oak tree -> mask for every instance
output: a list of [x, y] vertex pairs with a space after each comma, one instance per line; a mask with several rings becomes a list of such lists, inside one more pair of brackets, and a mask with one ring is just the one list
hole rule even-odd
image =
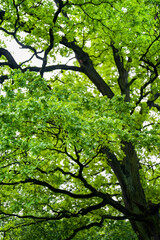
[[[47, 227], [53, 231], [56, 227], [58, 239], [84, 239], [83, 233], [87, 231], [91, 234], [94, 227], [107, 226], [111, 222], [129, 220], [133, 229], [139, 240], [160, 240], [160, 218], [159, 214], [160, 200], [160, 168], [159, 164], [160, 142], [159, 112], [160, 108], [160, 57], [160, 7], [159, 0], [116, 0], [61, 0], [57, 1], [49, 0], [0, 0], [0, 25], [1, 36], [0, 43], [0, 81], [1, 85], [0, 108], [0, 204], [1, 232], [5, 239], [9, 239], [9, 233], [16, 229], [27, 229], [36, 225]], [[9, 40], [13, 47], [9, 49]]]

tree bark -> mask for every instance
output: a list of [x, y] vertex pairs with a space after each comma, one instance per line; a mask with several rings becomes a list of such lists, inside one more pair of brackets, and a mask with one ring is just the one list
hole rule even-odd
[[64, 36], [61, 41], [61, 44], [73, 50], [78, 61], [80, 65], [82, 70], [93, 83], [104, 97], [106, 94], [106, 96], [111, 99], [114, 95], [113, 91], [111, 89], [98, 73], [95, 69], [92, 62], [87, 53], [83, 51], [84, 50], [77, 45], [76, 45], [75, 41], [69, 42], [68, 41]]
[[[132, 144], [124, 141], [123, 146], [124, 144], [123, 150], [125, 154], [125, 157], [121, 166], [122, 170], [121, 172], [123, 176], [122, 175], [116, 172], [115, 173], [120, 183], [122, 191], [124, 203], [126, 208], [134, 214], [139, 215], [140, 217], [144, 216], [144, 220], [138, 219], [141, 221], [136, 221], [130, 220], [133, 229], [137, 235], [139, 240], [160, 240], [160, 224], [159, 209], [159, 205], [153, 204], [148, 204], [140, 181], [139, 168], [139, 160], [135, 150]], [[123, 178], [123, 181], [120, 179]]]

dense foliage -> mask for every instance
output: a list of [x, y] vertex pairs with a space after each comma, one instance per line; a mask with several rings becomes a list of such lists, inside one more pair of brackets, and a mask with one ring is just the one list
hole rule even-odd
[[[0, 40], [0, 81], [1, 85], [0, 108], [0, 204], [1, 232], [3, 239], [61, 239], [125, 239], [156, 240], [160, 239], [160, 219], [159, 215], [160, 199], [160, 168], [159, 164], [160, 144], [160, 124], [159, 120], [160, 102], [160, 60], [159, 56], [160, 48], [160, 6], [159, 1], [145, 0], [138, 1], [122, 0], [113, 1], [93, 0], [53, 0], [8, 0], [0, 2], [0, 31], [3, 36]], [[9, 49], [9, 40], [15, 48]], [[21, 49], [16, 50], [17, 44]], [[20, 55], [27, 58], [22, 60]], [[19, 52], [18, 58], [15, 51]]]

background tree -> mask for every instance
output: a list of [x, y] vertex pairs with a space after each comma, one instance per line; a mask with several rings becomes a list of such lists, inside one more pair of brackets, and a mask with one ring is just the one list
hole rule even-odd
[[[1, 25], [0, 29], [4, 36], [1, 40], [0, 57], [0, 81], [2, 85], [2, 93], [0, 101], [1, 110], [0, 115], [1, 128], [0, 137], [1, 144], [0, 163], [1, 206], [0, 210], [2, 222], [1, 231], [6, 240], [15, 229], [28, 229], [36, 224], [43, 227], [56, 225], [62, 239], [82, 238], [84, 229], [92, 232], [91, 228], [107, 226], [108, 220], [116, 221], [128, 219], [139, 240], [158, 240], [160, 236], [160, 219], [159, 215], [160, 197], [159, 191], [160, 169], [159, 165], [160, 133], [158, 113], [160, 109], [160, 85], [159, 81], [160, 61], [159, 57], [160, 39], [159, 1], [144, 0], [140, 1], [123, 1], [81, 0], [55, 1], [10, 0], [0, 1], [1, 7], [0, 17]], [[28, 50], [30, 57], [23, 62], [16, 60], [13, 52], [8, 50], [5, 39], [12, 39], [23, 49]], [[66, 64], [61, 64], [62, 58], [58, 61], [58, 56], [65, 57]], [[65, 230], [65, 234], [61, 235], [61, 229]]]

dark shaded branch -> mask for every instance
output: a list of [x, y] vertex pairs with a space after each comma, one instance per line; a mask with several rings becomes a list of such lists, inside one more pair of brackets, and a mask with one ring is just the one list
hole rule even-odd
[[[64, 65], [60, 64], [61, 65], [57, 65], [47, 66], [45, 67], [44, 72], [50, 72], [56, 70], [68, 70], [72, 71], [79, 72], [83, 73], [83, 69], [79, 67], [73, 66]], [[40, 72], [41, 68], [42, 67], [31, 66], [29, 67], [28, 67], [21, 69], [22, 72], [26, 72], [27, 70], [35, 72]], [[2, 84], [5, 80], [9, 78], [9, 76], [7, 75], [4, 75], [0, 76], [0, 84]], [[2, 65], [0, 62], [0, 66], [4, 65], [11, 66], [9, 65], [14, 66], [10, 64], [6, 62], [7, 63], [2, 62]], [[20, 68], [19, 64], [18, 66], [17, 64], [18, 68]], [[15, 69], [14, 67], [13, 69]]]
[[31, 57], [27, 60], [23, 61], [20, 65], [21, 66], [26, 63], [30, 61], [34, 58], [35, 54], [34, 52]]
[[0, 11], [0, 19], [2, 24], [3, 19], [5, 15], [5, 11], [1, 10]]
[[38, 52], [37, 51], [35, 48], [29, 45], [24, 44], [18, 40], [15, 34], [13, 36], [17, 43], [19, 45], [24, 49], [28, 49], [32, 51], [32, 53], [33, 51], [37, 59], [42, 60], [43, 60], [43, 58], [37, 55], [40, 53], [42, 53], [42, 51]]
[[[66, 240], [70, 240], [73, 239], [78, 232], [89, 229], [93, 227], [102, 227], [105, 220], [105, 219], [120, 220], [132, 219], [132, 217], [128, 216], [116, 216], [108, 215], [104, 215], [100, 218], [102, 219], [98, 222], [94, 222], [84, 226], [74, 229], [72, 236], [71, 234], [70, 237], [66, 238]], [[135, 219], [134, 216], [133, 219]]]
[[70, 196], [70, 197], [79, 199], [90, 198], [94, 197], [96, 196], [92, 193], [88, 194], [75, 194], [66, 190], [54, 188], [53, 186], [48, 183], [44, 181], [42, 181], [35, 179], [27, 178], [29, 179], [23, 180], [25, 181], [14, 182], [10, 183], [0, 182], [0, 185], [10, 185], [14, 186], [15, 185], [29, 183], [33, 183], [33, 184], [41, 186], [46, 187], [50, 190], [55, 193], [58, 193]]
[[143, 60], [146, 56], [153, 44], [160, 38], [160, 34], [151, 42], [146, 51], [142, 56], [140, 60]]
[[[80, 6], [80, 7], [85, 5], [89, 5], [90, 4], [94, 6], [100, 6], [102, 4], [106, 3], [106, 2], [106, 0], [104, 1], [98, 2], [100, 3], [95, 3], [91, 0], [92, 1], [88, 1], [83, 3], [70, 3], [75, 6]], [[110, 4], [108, 1], [107, 3]]]
[[[55, 215], [53, 216], [42, 216], [26, 215], [22, 215], [11, 213], [4, 212], [2, 209], [0, 212], [0, 213], [2, 216], [2, 220], [3, 216], [14, 217], [16, 217], [21, 219], [25, 219], [42, 220], [47, 220], [45, 221], [52, 220], [59, 220], [63, 218], [69, 218], [82, 216], [87, 215], [87, 214], [106, 206], [106, 203], [104, 199], [103, 201], [97, 204], [89, 206], [89, 207], [84, 208], [80, 209], [77, 213], [73, 213], [66, 210], [59, 211], [55, 211], [50, 205], [50, 207], [52, 211]], [[124, 219], [131, 218], [133, 218], [132, 217], [137, 219], [138, 216], [136, 215], [133, 216], [130, 214], [123, 217]], [[109, 215], [104, 215], [108, 217], [105, 218], [114, 219], [121, 219], [120, 217], [116, 217]]]
[[49, 171], [47, 172], [39, 168], [36, 168], [37, 170], [43, 174], [47, 175], [47, 174], [51, 173], [52, 174], [56, 172], [56, 171], [60, 171], [63, 175], [69, 175], [74, 178], [78, 178], [79, 177], [74, 174], [70, 172], [67, 172], [62, 169], [59, 167], [58, 166], [55, 170]]
[[[64, 5], [62, 0], [54, 0], [54, 2], [55, 2], [57, 7], [59, 8], [60, 5], [64, 7], [65, 6], [69, 3], [68, 2], [67, 0], [65, 4]], [[67, 17], [65, 18], [69, 19], [67, 13], [62, 9], [61, 11], [64, 17]]]
[[[7, 232], [13, 229], [21, 228], [22, 227], [34, 225], [44, 222], [48, 221], [45, 219], [46, 220], [41, 220], [34, 222], [28, 223], [22, 224], [24, 223], [14, 226], [16, 227], [11, 226], [13, 227], [10, 227], [6, 230], [0, 230], [0, 232], [6, 233]], [[0, 219], [2, 219], [1, 217]]]
[[[65, 154], [69, 157], [75, 162], [79, 165], [79, 171], [78, 175], [77, 175], [66, 173], [73, 177], [79, 179], [84, 185], [84, 186], [94, 194], [94, 196], [96, 196], [103, 199], [105, 203], [110, 205], [119, 211], [125, 214], [127, 214], [129, 213], [128, 210], [124, 207], [118, 202], [113, 200], [110, 194], [99, 191], [97, 189], [87, 182], [87, 181], [83, 176], [83, 171], [86, 165], [83, 165], [80, 161], [79, 156], [77, 156], [77, 159], [73, 158], [70, 154], [67, 153], [67, 149], [65, 149]], [[116, 160], [118, 163], [115, 164], [116, 167], [118, 165], [120, 168], [120, 165], [118, 161], [119, 160]], [[113, 162], [116, 159], [112, 159]]]
[[137, 77], [135, 77], [132, 79], [131, 80], [128, 84], [130, 87], [137, 79]]
[[[111, 206], [124, 214], [129, 214], [129, 211], [117, 201], [113, 200], [110, 194], [101, 192], [102, 191], [99, 191], [90, 184], [87, 181], [82, 175], [82, 173], [83, 169], [80, 169], [84, 166], [80, 165], [79, 176], [78, 174], [78, 179], [82, 181], [85, 187], [91, 191], [94, 195], [95, 196], [96, 196], [103, 199], [105, 201], [105, 205], [106, 204], [112, 205]], [[121, 178], [119, 177], [121, 180], [122, 176], [121, 175]]]
[[[119, 50], [117, 48], [116, 49], [112, 43], [111, 45], [113, 52], [114, 59], [118, 70], [119, 75], [118, 82], [119, 86], [121, 90], [121, 94], [124, 95], [125, 95], [125, 100], [128, 101], [130, 100], [130, 96], [129, 87], [130, 85], [128, 83], [128, 70], [126, 70], [124, 66], [123, 57], [122, 58], [119, 54]], [[128, 59], [128, 62], [132, 61], [130, 60], [132, 59]]]
[[[79, 67], [74, 66], [70, 66], [61, 64], [57, 65], [47, 66], [44, 68], [44, 72], [49, 72], [55, 70], [69, 70], [74, 71], [83, 72], [83, 69]], [[33, 66], [33, 67], [31, 66], [29, 67], [27, 67], [21, 70], [24, 72], [28, 70], [31, 71], [38, 72], [42, 69], [39, 67]]]
[[4, 84], [3, 83], [7, 78], [8, 80], [8, 75], [4, 75], [0, 76], [0, 84]]
[[156, 93], [154, 96], [154, 99], [153, 100], [149, 100], [148, 99], [147, 104], [151, 110], [152, 107], [156, 107], [159, 112], [160, 110], [160, 105], [159, 105], [153, 102], [155, 101], [159, 98], [160, 94], [160, 93]]
[[16, 69], [20, 68], [20, 67], [15, 60], [9, 51], [3, 48], [0, 48], [0, 58], [2, 55], [5, 56], [8, 61], [8, 64], [6, 63], [3, 64], [10, 66], [12, 69]]
[[[106, 206], [106, 203], [104, 199], [103, 201], [97, 204], [89, 206], [89, 207], [84, 208], [80, 209], [77, 213], [73, 213], [65, 210], [59, 211], [55, 211], [50, 205], [50, 207], [52, 211], [55, 215], [56, 216], [42, 216], [26, 215], [22, 215], [11, 213], [4, 212], [3, 210], [0, 210], [0, 214], [3, 215], [11, 217], [15, 217], [23, 219], [30, 219], [47, 220], [45, 221], [52, 220], [59, 220], [63, 218], [79, 217], [79, 215], [83, 216], [88, 214], [89, 213], [99, 209]], [[130, 215], [129, 215], [130, 217], [132, 216]]]
[[149, 100], [147, 103], [149, 107], [150, 108], [154, 107], [157, 108], [158, 111], [160, 111], [160, 105], [159, 105], [153, 102], [151, 104]]
[[[47, 62], [47, 57], [50, 51], [52, 50], [54, 43], [53, 27], [52, 26], [49, 30], [49, 35], [50, 41], [49, 45], [45, 51], [43, 61], [42, 67], [40, 71], [41, 78], [42, 77], [43, 77], [45, 66], [46, 68]], [[63, 2], [61, 1], [63, 0], [59, 0], [58, 9], [55, 14], [53, 20], [53, 24], [55, 24], [60, 13], [61, 13], [62, 9], [64, 6]]]
[[50, 220], [57, 220], [60, 218], [57, 219], [57, 217], [50, 217], [46, 216], [44, 217], [38, 216], [40, 217], [31, 215], [24, 215], [26, 216], [22, 215], [10, 213], [7, 213], [1, 210], [0, 209], [0, 214], [7, 216], [13, 217], [17, 217], [23, 219], [38, 219], [47, 220], [45, 221]]
[[49, 53], [53, 47], [54, 38], [53, 35], [53, 31], [51, 27], [49, 31], [50, 40], [50, 44], [46, 50], [44, 54], [43, 62], [42, 67], [40, 71], [41, 78], [42, 77], [43, 77], [45, 66], [46, 68], [47, 62], [47, 57]]
[[114, 94], [111, 89], [102, 78], [95, 69], [89, 56], [86, 52], [83, 51], [83, 49], [76, 45], [75, 41], [69, 42], [68, 41], [65, 37], [62, 37], [62, 39], [60, 43], [68, 48], [72, 49], [74, 51], [76, 58], [78, 61], [83, 71], [97, 88], [100, 92], [103, 96], [104, 95], [108, 96], [108, 98], [112, 98], [114, 95]]
[[[45, 67], [44, 72], [50, 72], [56, 70], [67, 70], [79, 72], [83, 73], [83, 69], [79, 67], [74, 66], [70, 66], [59, 64], [61, 65], [57, 65], [47, 66]], [[29, 67], [27, 67], [22, 69], [21, 68], [22, 72], [26, 72], [27, 70], [35, 72], [40, 72], [41, 68], [42, 67], [31, 66]], [[7, 75], [4, 75], [0, 76], [0, 84], [2, 84], [5, 80], [9, 78], [9, 76]], [[0, 66], [4, 65], [11, 66], [9, 65], [13, 66], [13, 65], [6, 62], [7, 63], [2, 62], [2, 65], [0, 62]], [[20, 65], [16, 65], [18, 66], [19, 69], [20, 67]], [[15, 69], [14, 67], [13, 69]]]
[[[68, 175], [79, 180], [83, 183], [85, 187], [93, 193], [93, 196], [98, 197], [104, 200], [102, 201], [104, 202], [100, 203], [103, 204], [104, 207], [107, 204], [111, 205], [113, 207], [119, 211], [124, 213], [125, 214], [129, 214], [128, 210], [124, 207], [118, 202], [112, 199], [111, 195], [106, 193], [101, 192], [97, 190], [91, 185], [86, 181], [82, 175], [83, 167], [83, 165], [82, 164], [78, 164], [80, 165], [79, 175], [76, 175], [70, 172], [66, 172], [62, 169], [58, 167], [54, 171], [50, 171], [50, 173], [54, 173], [56, 171], [60, 171], [62, 174], [67, 175]], [[47, 174], [47, 172], [42, 170], [39, 168], [36, 169], [41, 172], [43, 174]], [[88, 208], [84, 211], [91, 211]], [[99, 208], [98, 206], [97, 210]], [[92, 206], [91, 207], [92, 209]]]
[[120, 163], [114, 154], [114, 153], [111, 152], [109, 148], [105, 147], [100, 150], [100, 151], [107, 156], [108, 162], [111, 167], [116, 175], [119, 181], [121, 186], [123, 185], [124, 186], [126, 184], [125, 181], [124, 173], [121, 165], [120, 164]]
[[92, 205], [88, 207], [84, 208], [79, 211], [79, 214], [83, 215], [82, 216], [87, 214], [88, 213], [101, 208], [106, 206], [106, 202], [104, 199], [103, 201], [95, 205]]
[[79, 232], [84, 230], [89, 229], [96, 226], [101, 227], [102, 227], [104, 220], [102, 217], [100, 222], [94, 222], [90, 224], [80, 227], [74, 230], [72, 235], [70, 237], [66, 238], [66, 240], [70, 240], [74, 238], [72, 237], [76, 237], [74, 236]]
[[[150, 77], [150, 80], [144, 83], [140, 90], [140, 95], [139, 99], [136, 103], [136, 106], [138, 106], [138, 105], [143, 99], [143, 98], [147, 96], [150, 92], [146, 92], [146, 93], [144, 92], [148, 85], [152, 84], [158, 77], [158, 74], [157, 65], [155, 65], [147, 59], [143, 59], [143, 60], [147, 65], [151, 66], [153, 70], [151, 70], [152, 73]], [[149, 102], [148, 100], [148, 104], [151, 104], [150, 100]], [[154, 99], [153, 103], [155, 101]], [[148, 105], [149, 107], [151, 106], [149, 105]], [[146, 68], [147, 70], [147, 67]]]
[[33, 53], [34, 51], [34, 53], [37, 58], [37, 59], [42, 60], [43, 60], [43, 58], [37, 55], [40, 53], [43, 53], [41, 52], [37, 52], [37, 50], [33, 47], [29, 45], [24, 44], [18, 40], [18, 38], [16, 36], [16, 32], [10, 32], [8, 31], [4, 28], [0, 27], [0, 30], [6, 33], [11, 36], [13, 36], [13, 37], [17, 43], [19, 45], [24, 49], [28, 49], [32, 51]]

